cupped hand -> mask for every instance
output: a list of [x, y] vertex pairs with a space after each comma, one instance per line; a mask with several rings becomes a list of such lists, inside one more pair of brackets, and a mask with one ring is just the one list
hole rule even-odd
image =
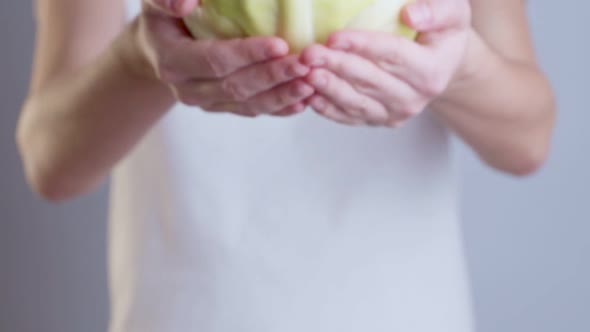
[[226, 40], [194, 40], [180, 18], [192, 12], [199, 0], [145, 0], [137, 28], [138, 43], [145, 57], [148, 71], [170, 87], [179, 102], [192, 106], [197, 106], [206, 111], [215, 112], [228, 112], [251, 117], [263, 114], [285, 116], [299, 113], [306, 109], [303, 101], [314, 93], [313, 88], [302, 79], [310, 72], [310, 68], [300, 63], [297, 56], [289, 54], [288, 46], [284, 40], [272, 37], [261, 37]]
[[363, 125], [393, 127], [398, 127], [411, 118], [421, 113], [431, 102], [444, 93], [460, 68], [465, 56], [470, 25], [471, 12], [468, 0], [418, 0], [404, 8], [402, 15], [403, 22], [420, 33], [415, 41], [388, 33], [361, 31], [343, 31], [333, 34], [326, 45], [313, 45], [303, 51], [301, 62], [314, 68], [305, 80], [317, 91], [306, 102], [318, 113], [334, 121], [349, 125]]

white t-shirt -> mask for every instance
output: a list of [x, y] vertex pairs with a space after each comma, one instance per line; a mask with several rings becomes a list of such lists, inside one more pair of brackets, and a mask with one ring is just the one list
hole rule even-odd
[[[109, 250], [111, 301], [111, 332], [473, 332], [469, 285], [465, 267], [449, 132], [428, 111], [398, 130], [350, 127], [334, 123], [310, 112], [295, 117], [250, 119], [204, 112], [178, 104], [114, 170], [112, 180]], [[133, 3], [131, 15], [137, 14], [137, 3]]]

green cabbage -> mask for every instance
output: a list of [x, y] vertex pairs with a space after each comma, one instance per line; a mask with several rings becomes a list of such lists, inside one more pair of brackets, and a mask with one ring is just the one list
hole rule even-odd
[[190, 15], [184, 19], [188, 28], [195, 37], [201, 39], [220, 39], [239, 38], [255, 36], [278, 36], [284, 38], [290, 45], [292, 53], [297, 53], [312, 43], [325, 43], [331, 33], [345, 29], [380, 31], [390, 32], [410, 38], [415, 38], [415, 32], [400, 22], [400, 11], [410, 0], [202, 0], [200, 6]]

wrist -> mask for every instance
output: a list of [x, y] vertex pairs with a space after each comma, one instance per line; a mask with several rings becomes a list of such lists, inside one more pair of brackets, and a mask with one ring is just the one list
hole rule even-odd
[[137, 18], [132, 21], [114, 43], [113, 48], [114, 57], [121, 68], [130, 78], [137, 79], [148, 82], [152, 82], [164, 85], [158, 78], [151, 64], [141, 46], [140, 27], [140, 20]]
[[115, 41], [111, 49], [111, 57], [119, 71], [128, 82], [130, 90], [148, 93], [152, 96], [158, 96], [159, 100], [166, 106], [160, 109], [165, 112], [175, 101], [174, 95], [168, 85], [161, 81], [156, 74], [146, 54], [141, 47], [140, 24], [139, 19], [134, 19]]
[[446, 101], [450, 101], [455, 98], [463, 96], [478, 82], [487, 81], [498, 69], [502, 62], [502, 60], [483, 40], [474, 29], [471, 28], [468, 33], [466, 49], [461, 62], [445, 91], [437, 100]]

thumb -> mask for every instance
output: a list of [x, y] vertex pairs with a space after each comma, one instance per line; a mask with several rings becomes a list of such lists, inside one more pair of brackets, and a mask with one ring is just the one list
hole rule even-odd
[[193, 12], [196, 7], [200, 4], [200, 0], [144, 0], [144, 5], [145, 5], [159, 11], [175, 17], [183, 17], [188, 15]]
[[428, 32], [456, 28], [462, 28], [468, 26], [470, 22], [471, 13], [469, 1], [465, 0], [417, 0], [405, 6], [402, 12], [402, 19], [405, 24], [417, 31], [422, 32]]

